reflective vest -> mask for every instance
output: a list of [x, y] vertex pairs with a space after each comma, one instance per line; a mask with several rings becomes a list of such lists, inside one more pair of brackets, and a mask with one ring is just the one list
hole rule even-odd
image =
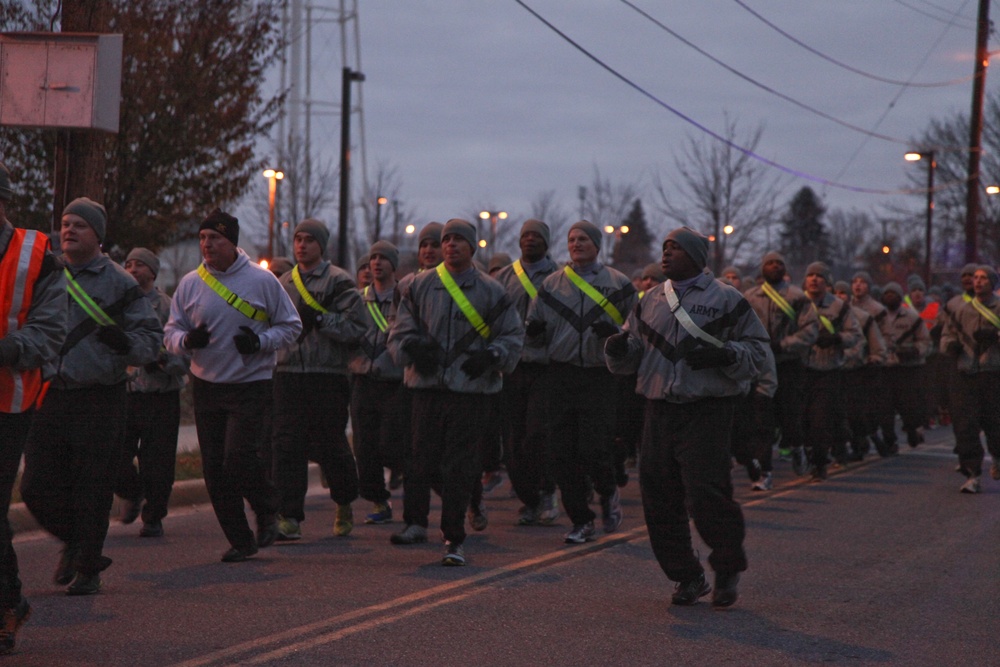
[[[34, 288], [39, 276], [49, 241], [45, 234], [35, 231], [15, 228], [10, 244], [0, 261], [0, 283], [3, 287], [0, 296], [0, 338], [4, 338], [11, 332], [21, 329], [25, 324], [32, 302]], [[10, 368], [0, 368], [0, 413], [21, 413], [30, 408], [41, 390], [42, 384], [41, 369], [20, 371]]]

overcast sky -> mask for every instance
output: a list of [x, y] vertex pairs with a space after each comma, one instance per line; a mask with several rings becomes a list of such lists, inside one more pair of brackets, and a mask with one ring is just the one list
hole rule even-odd
[[[865, 194], [850, 189], [898, 190], [910, 185], [906, 175], [922, 168], [903, 161], [907, 141], [922, 134], [931, 119], [970, 112], [977, 1], [973, 0], [739, 0], [769, 21], [823, 55], [880, 78], [919, 83], [963, 80], [944, 87], [904, 87], [878, 81], [832, 64], [776, 32], [734, 0], [631, 0], [636, 6], [742, 75], [846, 123], [904, 141], [894, 143], [843, 127], [758, 88], [703, 56], [619, 0], [525, 0], [526, 4], [626, 78], [708, 130], [725, 134], [725, 113], [745, 132], [764, 125], [759, 154], [789, 169], [846, 186], [829, 186], [790, 176], [785, 201], [802, 185], [811, 185], [829, 207], [877, 212], [893, 202], [921, 210], [924, 195]], [[512, 0], [364, 0], [360, 3], [361, 59], [368, 171], [382, 161], [396, 168], [402, 186], [398, 198], [421, 221], [462, 216], [486, 204], [524, 219], [540, 192], [554, 190], [566, 211], [576, 211], [578, 187], [592, 182], [595, 167], [610, 181], [648, 187], [656, 172], [668, 178], [687, 138], [709, 136], [608, 73]], [[320, 24], [313, 35], [313, 98], [339, 103], [341, 58], [337, 26]], [[339, 118], [330, 115], [313, 119], [313, 145], [336, 160], [339, 143]], [[668, 227], [649, 201], [646, 212], [655, 230]], [[999, 83], [988, 77], [987, 93]], [[335, 226], [335, 208], [326, 217]]]

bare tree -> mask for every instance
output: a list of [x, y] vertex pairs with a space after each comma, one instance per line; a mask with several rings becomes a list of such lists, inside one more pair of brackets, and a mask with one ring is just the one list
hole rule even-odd
[[[654, 178], [654, 186], [658, 199], [654, 204], [655, 209], [678, 223], [700, 231], [717, 240], [713, 250], [715, 270], [720, 270], [728, 263], [736, 263], [741, 255], [759, 255], [779, 239], [770, 227], [778, 221], [777, 200], [788, 182], [733, 146], [741, 146], [755, 152], [763, 133], [762, 125], [745, 134], [738, 133], [736, 121], [730, 121], [727, 114], [725, 130], [726, 143], [715, 140], [690, 136], [680, 155], [674, 158], [676, 174], [666, 182], [658, 173]], [[724, 232], [731, 226], [731, 233]]]
[[[612, 184], [609, 179], [602, 178], [598, 167], [594, 165], [594, 175], [591, 185], [587, 188], [580, 190], [581, 208], [585, 218], [596, 225], [603, 231], [608, 227], [619, 228], [628, 215], [636, 199], [640, 198], [641, 194], [638, 187], [632, 184]], [[602, 243], [602, 251], [610, 258], [612, 242], [609, 238], [606, 243]]]
[[567, 236], [569, 227], [572, 223], [572, 212], [563, 209], [557, 200], [555, 190], [547, 190], [539, 193], [531, 203], [531, 212], [530, 217], [544, 222], [549, 226], [551, 243], [549, 250], [550, 256], [554, 258], [558, 257], [566, 259], [566, 245], [563, 241]]
[[[374, 174], [362, 188], [357, 205], [360, 213], [361, 222], [353, 237], [353, 246], [356, 256], [364, 254], [375, 241], [381, 239], [390, 241], [402, 251], [415, 250], [416, 226], [416, 214], [404, 205], [401, 198], [402, 184], [397, 167], [380, 161]], [[406, 231], [412, 224], [414, 229], [413, 233]]]

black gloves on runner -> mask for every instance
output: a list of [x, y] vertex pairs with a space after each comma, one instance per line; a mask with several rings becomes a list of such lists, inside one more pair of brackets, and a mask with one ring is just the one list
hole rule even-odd
[[614, 358], [620, 358], [626, 356], [628, 352], [628, 344], [629, 332], [625, 331], [609, 336], [606, 340], [604, 349], [605, 355]]
[[477, 379], [499, 361], [499, 354], [493, 350], [485, 349], [470, 353], [467, 359], [463, 363], [460, 368], [470, 379]]
[[188, 332], [185, 336], [183, 342], [183, 346], [187, 349], [200, 349], [208, 346], [210, 339], [210, 333], [206, 324], [201, 324], [196, 328]]
[[693, 370], [698, 370], [728, 366], [736, 361], [737, 355], [735, 351], [724, 347], [719, 348], [713, 347], [698, 347], [687, 354], [684, 358]]
[[128, 337], [121, 327], [114, 325], [109, 326], [100, 326], [97, 330], [97, 339], [103, 344], [110, 348], [117, 353], [124, 354], [128, 352], [131, 346]]
[[242, 354], [247, 355], [255, 353], [261, 350], [261, 344], [259, 336], [249, 327], [245, 326], [238, 327], [243, 333], [232, 336], [237, 350]]
[[599, 338], [604, 339], [620, 332], [619, 328], [612, 323], [602, 320], [598, 320], [591, 324], [591, 329]]
[[439, 367], [440, 363], [440, 350], [437, 344], [431, 340], [427, 339], [409, 341], [402, 346], [403, 351], [412, 359], [414, 368], [420, 375], [433, 375]]

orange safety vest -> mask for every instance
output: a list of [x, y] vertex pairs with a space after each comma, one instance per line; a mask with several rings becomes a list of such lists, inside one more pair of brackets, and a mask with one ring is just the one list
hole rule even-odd
[[[37, 231], [14, 228], [13, 237], [0, 262], [0, 339], [23, 327], [30, 309], [35, 285], [38, 279], [49, 243], [48, 236]], [[10, 368], [0, 368], [0, 413], [21, 413], [30, 408], [42, 388], [41, 370], [37, 368], [23, 371]]]

